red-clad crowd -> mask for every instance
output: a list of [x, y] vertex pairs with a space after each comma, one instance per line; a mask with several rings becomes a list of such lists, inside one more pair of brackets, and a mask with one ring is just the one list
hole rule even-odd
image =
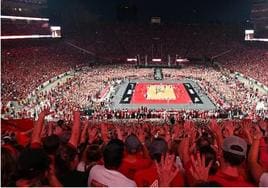
[[27, 42], [27, 41], [19, 42], [21, 41], [16, 41], [16, 43], [8, 44], [7, 45], [12, 45], [16, 44], [15, 48], [11, 47], [5, 48], [6, 43], [9, 43], [4, 41], [3, 43], [4, 47], [1, 52], [1, 102], [14, 101], [19, 101], [25, 98], [39, 86], [50, 79], [70, 70], [78, 65], [85, 63], [91, 59], [88, 56], [80, 53], [67, 46], [60, 43], [49, 41], [34, 42], [34, 41]]
[[266, 72], [268, 57], [267, 51], [268, 47], [266, 43], [260, 42], [244, 42], [244, 28], [232, 26], [214, 24], [202, 25], [167, 24], [159, 25], [133, 24], [117, 24], [100, 24], [90, 28], [90, 30], [84, 31], [81, 35], [70, 36], [69, 40], [73, 43], [94, 53], [100, 57], [105, 57], [116, 60], [123, 60], [135, 57], [139, 54], [143, 63], [146, 55], [148, 63], [152, 63], [151, 58], [161, 58], [163, 62], [157, 62], [167, 64], [168, 60], [168, 55], [170, 56], [171, 64], [175, 64], [175, 57], [188, 58], [195, 58], [200, 59], [211, 58], [230, 70], [240, 72], [259, 81], [267, 86], [267, 70]]
[[1, 159], [1, 186], [110, 186], [114, 187], [157, 186], [237, 186], [245, 187], [250, 186], [267, 186], [268, 158], [268, 124], [267, 120], [252, 121], [247, 119], [239, 121], [228, 120], [224, 121], [218, 121], [214, 119], [199, 121], [186, 120], [176, 121], [171, 124], [167, 122], [136, 121], [132, 122], [97, 121], [81, 120], [80, 113], [76, 110], [73, 114], [73, 122], [70, 126], [63, 121], [53, 122], [46, 121], [46, 116], [53, 114], [48, 108], [41, 111], [33, 129], [23, 133], [12, 132], [8, 131], [2, 134]]
[[[70, 38], [67, 43], [63, 41], [40, 41], [35, 46], [30, 42], [16, 42], [15, 47], [6, 48], [6, 42], [2, 51], [1, 88], [2, 117], [10, 119], [15, 118], [33, 118], [37, 120], [33, 128], [26, 131], [15, 130], [15, 125], [10, 122], [1, 134], [1, 186], [55, 186], [59, 187], [64, 186], [107, 186], [112, 187], [161, 186], [165, 187], [172, 186], [268, 186], [268, 124], [267, 120], [268, 96], [240, 82], [232, 75], [232, 71], [238, 71], [267, 85], [267, 51], [265, 45], [241, 43], [243, 37], [232, 27], [215, 26], [171, 25], [151, 26], [124, 24], [111, 25], [94, 27], [90, 33]], [[216, 59], [225, 69], [219, 69], [207, 64], [190, 64], [180, 69], [163, 69], [164, 78], [173, 80], [190, 79], [198, 84], [201, 88], [199, 92], [209, 96], [217, 108], [212, 111], [182, 110], [167, 114], [165, 110], [156, 110], [143, 107], [136, 110], [110, 110], [111, 99], [116, 93], [116, 86], [125, 81], [133, 79], [153, 79], [153, 71], [149, 69], [137, 69], [128, 64], [90, 64], [93, 60], [98, 62], [102, 58], [116, 60], [137, 55], [146, 55], [150, 58], [170, 55], [184, 57], [213, 57], [227, 50], [231, 52]], [[25, 98], [43, 83], [72, 69], [76, 73], [50, 88], [36, 92], [29, 99]], [[96, 57], [82, 52], [67, 44], [68, 42], [92, 52]], [[19, 109], [6, 105], [8, 101], [18, 101]], [[90, 119], [81, 113], [87, 109], [94, 110]], [[102, 89], [107, 95], [100, 100]], [[233, 117], [240, 117], [234, 121]], [[161, 46], [162, 41], [167, 41]], [[262, 109], [256, 107], [261, 105]]]
[[254, 79], [262, 83], [267, 86], [268, 84], [268, 75], [267, 71], [265, 71], [268, 67], [268, 48], [267, 44], [260, 44], [252, 43], [254, 44], [249, 44], [241, 46], [238, 45], [230, 54], [231, 55], [226, 56], [219, 60], [223, 66], [230, 70], [235, 71], [242, 73], [247, 77], [253, 78]]
[[[267, 85], [267, 54], [267, 45], [265, 44], [243, 42], [242, 28], [235, 28], [230, 26], [212, 25], [179, 25], [181, 24], [155, 26], [151, 25], [144, 25], [122, 24], [105, 25], [101, 24], [91, 28], [89, 31], [84, 31], [78, 36], [68, 36], [68, 40], [76, 45], [94, 53], [96, 57], [102, 60], [124, 61], [129, 57], [134, 57], [139, 54], [142, 60], [147, 54], [149, 62], [152, 57], [162, 58], [164, 63], [167, 63], [167, 56], [170, 55], [172, 64], [175, 60], [175, 56], [184, 58], [188, 57], [193, 58], [215, 57], [224, 52], [230, 50], [230, 52], [215, 59], [218, 62], [227, 69], [240, 72], [247, 76], [251, 77], [264, 84]], [[78, 64], [85, 63], [91, 58], [70, 46], [64, 43], [55, 45], [48, 44], [43, 41], [46, 45], [38, 46], [33, 47], [17, 41], [16, 48], [6, 48], [6, 42], [3, 42], [3, 49], [1, 54], [2, 60], [2, 97], [4, 101], [24, 98], [25, 94], [31, 92], [39, 85], [50, 78], [68, 70]], [[29, 67], [34, 71], [29, 71]]]
[[[119, 84], [125, 80], [138, 79], [153, 79], [153, 71], [150, 69], [137, 69], [128, 65], [108, 65], [104, 66], [92, 66], [76, 72], [76, 76], [68, 78], [66, 82], [59, 83], [50, 90], [39, 92], [32, 98], [21, 101], [22, 109], [17, 112], [13, 118], [35, 118], [44, 106], [48, 106], [57, 113], [51, 119], [55, 120], [62, 119], [70, 121], [73, 108], [78, 106], [81, 111], [87, 109], [94, 109], [93, 119], [107, 119], [142, 118], [166, 118], [164, 110], [145, 109], [140, 109], [136, 111], [126, 109], [119, 111], [111, 110], [111, 98], [117, 93], [113, 90]], [[244, 85], [237, 80], [227, 71], [220, 71], [207, 66], [189, 66], [181, 69], [163, 69], [164, 78], [173, 80], [189, 78], [196, 82], [200, 85], [202, 90], [200, 94], [204, 93], [209, 96], [216, 106], [216, 110], [208, 111], [183, 110], [171, 113], [178, 119], [204, 118], [208, 117], [229, 118], [235, 117], [242, 118], [247, 117], [254, 120], [257, 116], [262, 117], [267, 117], [267, 106], [268, 102], [267, 96]], [[114, 94], [107, 96], [103, 99], [99, 100], [99, 94], [109, 86], [109, 92]], [[10, 113], [12, 109], [9, 107], [3, 111]], [[263, 104], [263, 109], [257, 109], [258, 104]]]

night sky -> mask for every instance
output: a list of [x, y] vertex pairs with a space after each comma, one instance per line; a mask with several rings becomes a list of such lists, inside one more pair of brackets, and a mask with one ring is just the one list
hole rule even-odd
[[136, 10], [135, 15], [137, 21], [141, 22], [145, 21], [149, 21], [151, 16], [160, 16], [163, 22], [175, 22], [198, 23], [209, 22], [232, 23], [241, 23], [249, 19], [251, 6], [250, 0], [157, 0], [87, 0], [48, 0], [49, 17], [56, 22], [61, 22], [67, 14], [70, 18], [73, 13], [78, 18], [77, 14], [81, 14], [80, 18], [91, 17], [92, 19], [106, 21], [116, 21], [118, 18], [118, 7], [129, 7], [125, 10], [130, 12], [134, 6]]

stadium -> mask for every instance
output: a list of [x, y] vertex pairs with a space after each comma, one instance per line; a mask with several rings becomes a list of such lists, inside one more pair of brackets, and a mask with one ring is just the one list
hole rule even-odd
[[107, 1], [95, 0], [87, 1], [75, 0], [2, 0], [1, 5], [1, 186], [6, 187], [46, 186], [51, 187], [89, 187], [93, 186], [124, 187], [188, 187], [211, 186], [268, 187], [268, 16], [268, 0], [220, 0], [190, 1], [186, 0], [166, 2], [162, 1], [116, 0]]

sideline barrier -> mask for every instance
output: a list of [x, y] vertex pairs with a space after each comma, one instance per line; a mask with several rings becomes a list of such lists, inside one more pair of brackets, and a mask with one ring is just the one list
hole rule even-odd
[[246, 76], [243, 74], [238, 72], [234, 72], [236, 76], [239, 76], [247, 80], [248, 80], [250, 85], [256, 85], [262, 88], [268, 93], [268, 87], [256, 80], [250, 77]]
[[38, 92], [46, 87], [50, 84], [51, 84], [56, 81], [61, 79], [66, 76], [73, 74], [74, 74], [75, 71], [73, 70], [66, 72], [56, 76], [50, 79], [39, 86], [27, 96], [27, 99], [29, 99], [36, 94], [34, 93], [37, 92]]

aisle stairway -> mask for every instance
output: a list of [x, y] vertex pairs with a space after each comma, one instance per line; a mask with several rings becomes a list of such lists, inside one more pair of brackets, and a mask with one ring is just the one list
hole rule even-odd
[[155, 68], [154, 71], [154, 79], [157, 80], [163, 80], [163, 75], [162, 68]]

